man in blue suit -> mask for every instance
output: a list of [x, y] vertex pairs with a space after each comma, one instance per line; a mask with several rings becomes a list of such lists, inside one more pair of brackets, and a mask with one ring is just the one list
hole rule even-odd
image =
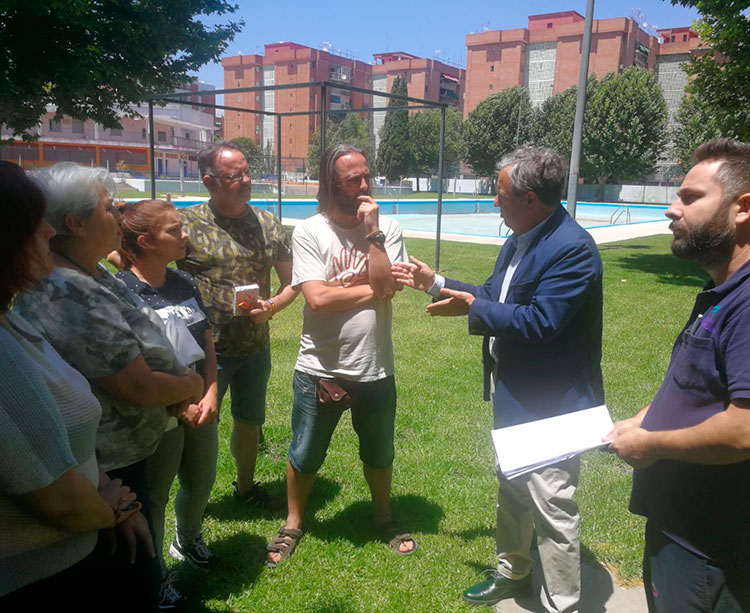
[[[483, 335], [485, 399], [492, 400], [495, 428], [510, 426], [597, 406], [604, 402], [601, 368], [602, 300], [602, 265], [596, 245], [588, 233], [570, 217], [560, 203], [565, 179], [565, 164], [554, 150], [523, 147], [501, 161], [495, 203], [513, 234], [501, 248], [493, 273], [483, 285], [476, 286], [441, 277], [420, 261], [394, 266], [394, 277], [405, 285], [426, 291], [440, 300], [426, 307], [429, 314], [436, 316], [468, 315], [469, 333]], [[497, 509], [497, 569], [485, 580], [464, 591], [463, 599], [471, 604], [492, 605], [504, 599], [531, 594], [530, 549], [535, 532], [544, 577], [540, 599], [548, 612], [578, 611], [580, 591], [579, 513], [574, 498], [581, 463], [577, 457], [508, 481], [497, 469], [500, 482]]]

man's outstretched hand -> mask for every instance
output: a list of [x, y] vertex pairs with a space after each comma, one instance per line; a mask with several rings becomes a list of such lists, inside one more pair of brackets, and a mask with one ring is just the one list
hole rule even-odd
[[426, 312], [432, 316], [460, 316], [469, 314], [469, 309], [475, 298], [472, 294], [465, 292], [445, 288], [441, 290], [441, 294], [449, 298], [431, 304], [426, 307]]
[[433, 286], [435, 279], [435, 272], [425, 263], [410, 255], [410, 263], [401, 262], [392, 264], [392, 274], [397, 283], [422, 291], [427, 291]]

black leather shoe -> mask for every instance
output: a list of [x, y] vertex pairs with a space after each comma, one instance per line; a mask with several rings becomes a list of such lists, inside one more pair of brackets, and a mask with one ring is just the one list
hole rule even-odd
[[530, 574], [524, 578], [519, 580], [512, 580], [500, 575], [496, 571], [492, 571], [492, 574], [485, 580], [465, 590], [462, 596], [463, 601], [473, 605], [480, 605], [491, 606], [505, 599], [531, 595], [532, 591], [532, 583]]

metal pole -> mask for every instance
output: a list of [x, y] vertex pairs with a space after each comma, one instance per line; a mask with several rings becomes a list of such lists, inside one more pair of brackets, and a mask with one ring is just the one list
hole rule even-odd
[[153, 104], [153, 100], [149, 100], [148, 104], [149, 110], [149, 119], [148, 123], [149, 127], [149, 139], [150, 161], [151, 185], [151, 199], [156, 199], [155, 176], [155, 158], [154, 135]]
[[278, 217], [281, 222], [282, 216], [282, 186], [281, 163], [281, 145], [282, 117], [280, 114], [277, 118], [277, 131], [278, 135], [277, 142], [277, 168], [278, 174], [277, 179], [278, 201]]
[[321, 156], [326, 152], [326, 127], [327, 105], [327, 88], [324, 84], [321, 88], [321, 124], [320, 135], [321, 143], [320, 141]]
[[568, 183], [567, 206], [568, 213], [575, 219], [576, 215], [576, 205], [582, 135], [588, 75], [590, 46], [594, 6], [594, 0], [587, 0], [587, 5], [582, 43], [581, 58], [575, 117]]
[[443, 184], [444, 147], [446, 111], [446, 107], [441, 107], [440, 139], [439, 146], [438, 179], [437, 206], [436, 246], [435, 257], [435, 270], [440, 271], [440, 247], [441, 225], [442, 206]]

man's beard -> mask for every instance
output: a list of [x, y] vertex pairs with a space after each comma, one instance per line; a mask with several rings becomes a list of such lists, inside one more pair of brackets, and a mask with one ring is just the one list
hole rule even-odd
[[698, 228], [684, 228], [674, 221], [670, 224], [670, 229], [677, 228], [678, 231], [682, 230], [682, 235], [675, 234], [671, 246], [672, 254], [679, 258], [696, 260], [703, 267], [728, 260], [736, 243], [736, 232], [730, 225], [727, 218], [728, 214], [726, 207], [722, 206], [710, 220]]
[[370, 195], [370, 190], [368, 189], [355, 195], [344, 194], [336, 184], [334, 183], [332, 187], [332, 199], [336, 207], [343, 213], [354, 216], [357, 212], [361, 203], [358, 197], [365, 195]]

